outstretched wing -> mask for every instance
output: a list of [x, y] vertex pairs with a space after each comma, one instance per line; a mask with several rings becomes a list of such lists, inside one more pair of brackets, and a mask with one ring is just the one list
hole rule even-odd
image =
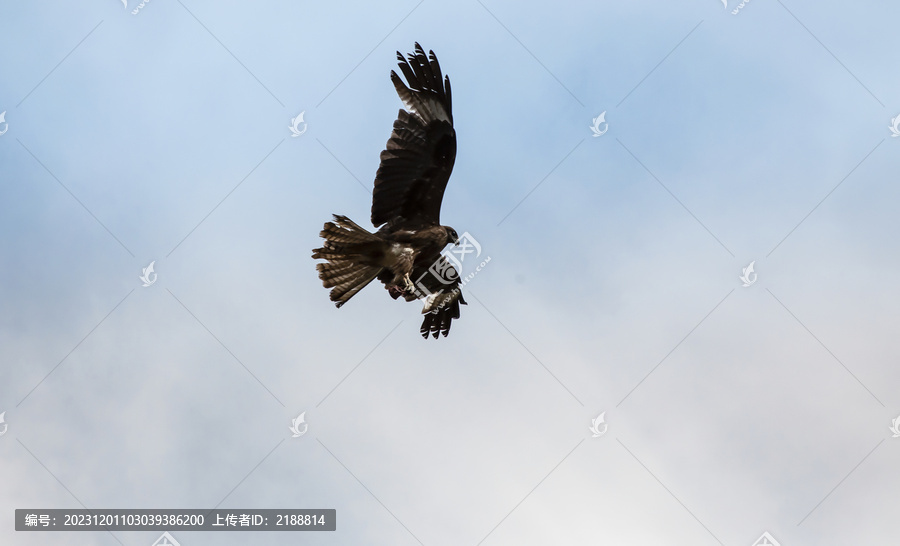
[[398, 52], [399, 66], [409, 86], [392, 70], [391, 80], [408, 111], [400, 110], [385, 150], [380, 155], [381, 162], [375, 177], [371, 218], [373, 225], [409, 223], [417, 225], [440, 225], [440, 211], [443, 194], [455, 161], [456, 151], [456, 138], [452, 117], [450, 80], [443, 77], [436, 56], [430, 50], [427, 57], [420, 45], [416, 42], [415, 51], [406, 58]]
[[427, 339], [430, 333], [436, 339], [441, 333], [446, 337], [449, 332], [452, 320], [460, 318], [460, 304], [467, 305], [462, 295], [459, 274], [443, 255], [433, 264], [427, 263], [415, 265], [410, 276], [416, 288], [416, 293], [405, 292], [392, 283], [392, 274], [383, 271], [378, 277], [385, 285], [392, 297], [396, 299], [402, 296], [407, 302], [422, 298], [425, 302], [422, 312], [424, 316], [420, 331], [423, 338]]

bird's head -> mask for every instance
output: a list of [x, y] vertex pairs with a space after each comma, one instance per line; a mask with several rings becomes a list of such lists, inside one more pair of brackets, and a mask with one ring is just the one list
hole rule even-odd
[[442, 226], [445, 231], [447, 236], [448, 242], [452, 243], [455, 245], [459, 243], [459, 237], [455, 229], [449, 226]]

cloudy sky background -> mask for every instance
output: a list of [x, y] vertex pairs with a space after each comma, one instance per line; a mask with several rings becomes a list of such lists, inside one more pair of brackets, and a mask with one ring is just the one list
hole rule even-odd
[[[16, 533], [12, 521], [15, 508], [336, 508], [338, 531], [331, 533], [255, 533], [253, 544], [688, 544], [750, 546], [766, 530], [783, 545], [886, 544], [897, 532], [900, 444], [888, 428], [900, 411], [900, 339], [897, 335], [900, 138], [891, 138], [891, 118], [900, 115], [900, 50], [896, 46], [900, 6], [877, 2], [752, 1], [734, 15], [717, 0], [645, 3], [492, 1], [367, 3], [151, 1], [134, 16], [135, 1], [1, 3], [0, 105], [9, 127], [0, 138], [0, 406], [8, 428], [0, 443], [0, 543], [150, 546], [159, 532]], [[309, 258], [322, 223], [338, 212], [368, 226], [371, 181], [400, 103], [388, 79], [396, 49], [408, 53], [416, 40], [436, 52], [452, 82], [459, 149], [441, 220], [476, 238], [491, 261], [466, 288], [467, 305], [448, 339], [421, 340], [419, 305], [394, 302], [374, 284], [336, 311]], [[247, 544], [244, 533], [175, 533], [182, 546]], [[304, 410], [310, 431], [292, 439], [287, 425]], [[302, 110], [309, 130], [293, 139], [287, 125]], [[587, 426], [605, 410], [608, 432], [593, 439]], [[154, 259], [158, 281], [145, 289], [137, 276]], [[603, 110], [610, 129], [594, 139], [588, 125]], [[759, 280], [746, 288], [737, 277], [752, 260]]]

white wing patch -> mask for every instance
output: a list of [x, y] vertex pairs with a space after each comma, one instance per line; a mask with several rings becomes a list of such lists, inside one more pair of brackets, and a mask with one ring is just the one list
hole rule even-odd
[[431, 97], [427, 97], [422, 99], [432, 118], [442, 121], [450, 122], [449, 116], [441, 103], [437, 100]]
[[[441, 103], [437, 100], [431, 97], [416, 96], [412, 91], [408, 99], [401, 96], [401, 100], [409, 113], [414, 115], [425, 123], [434, 120], [444, 121], [450, 123], [450, 119], [448, 114]], [[419, 104], [424, 111], [420, 111], [416, 106], [414, 102]]]
[[425, 298], [425, 303], [421, 314], [426, 314], [434, 310], [448, 305], [452, 303], [454, 299], [456, 299], [458, 292], [456, 289], [445, 293], [444, 291], [430, 294]]

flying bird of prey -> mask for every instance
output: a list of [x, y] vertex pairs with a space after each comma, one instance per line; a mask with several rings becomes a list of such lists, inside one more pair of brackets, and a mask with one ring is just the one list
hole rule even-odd
[[440, 224], [441, 203], [456, 157], [456, 135], [453, 127], [450, 80], [442, 75], [435, 53], [429, 50], [428, 56], [417, 42], [414, 52], [405, 57], [398, 51], [399, 67], [408, 85], [392, 70], [391, 80], [406, 109], [399, 112], [375, 177], [370, 221], [378, 230], [371, 233], [344, 216], [334, 215], [334, 222], [326, 222], [320, 236], [325, 240], [322, 248], [314, 249], [312, 258], [327, 260], [317, 264], [318, 275], [326, 288], [331, 288], [330, 298], [339, 308], [374, 279], [382, 282], [392, 298], [410, 301], [425, 299], [420, 333], [425, 338], [448, 334], [452, 320], [460, 317], [460, 304], [466, 304], [461, 292], [459, 274], [441, 253], [449, 243], [458, 244], [459, 237], [455, 229]]

